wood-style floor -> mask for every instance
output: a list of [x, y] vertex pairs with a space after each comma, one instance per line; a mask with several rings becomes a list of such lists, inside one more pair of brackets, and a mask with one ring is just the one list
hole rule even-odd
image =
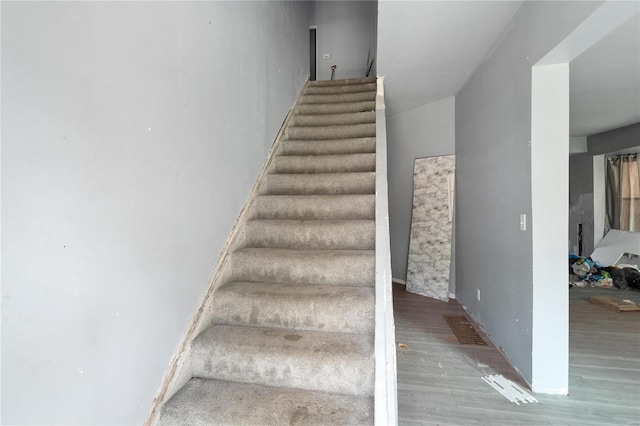
[[488, 347], [459, 345], [444, 319], [442, 314], [465, 314], [461, 305], [454, 301], [445, 303], [406, 292], [403, 286], [394, 283], [394, 301], [397, 343], [407, 344], [407, 349], [397, 347], [399, 423], [403, 425], [589, 425], [640, 425], [640, 313], [615, 313], [588, 302], [588, 296], [598, 294], [608, 294], [640, 303], [640, 292], [583, 288], [570, 290], [570, 359], [569, 396], [534, 395], [540, 403], [515, 405], [483, 381], [481, 377], [490, 374], [501, 374], [525, 387], [521, 380], [499, 351], [486, 339]]

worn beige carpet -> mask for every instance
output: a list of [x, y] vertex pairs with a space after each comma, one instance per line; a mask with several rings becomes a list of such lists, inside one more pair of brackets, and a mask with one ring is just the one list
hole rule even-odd
[[251, 208], [245, 230], [246, 246], [231, 253], [232, 278], [214, 293], [214, 323], [191, 343], [190, 362], [193, 378], [161, 408], [159, 425], [294, 425], [373, 424], [374, 355], [375, 183], [375, 78], [309, 82], [285, 130], [280, 150], [269, 171]]

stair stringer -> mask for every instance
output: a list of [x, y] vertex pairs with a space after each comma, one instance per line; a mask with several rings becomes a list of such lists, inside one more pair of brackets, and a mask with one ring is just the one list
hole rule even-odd
[[393, 426], [398, 425], [398, 415], [396, 345], [393, 305], [389, 219], [387, 164], [387, 155], [386, 122], [384, 94], [384, 77], [378, 76], [377, 81], [376, 108], [376, 247], [376, 277], [375, 290], [376, 294], [375, 331], [375, 424]]
[[178, 347], [171, 360], [160, 387], [152, 403], [149, 415], [143, 424], [147, 426], [156, 424], [163, 403], [167, 401], [192, 378], [192, 368], [189, 361], [192, 341], [212, 323], [215, 290], [228, 281], [231, 275], [231, 265], [229, 261], [231, 253], [246, 246], [245, 226], [251, 215], [251, 208], [255, 199], [259, 195], [266, 178], [274, 169], [274, 160], [281, 152], [283, 139], [290, 120], [303, 95], [308, 82], [308, 77], [301, 87], [295, 102], [288, 112], [282, 124], [253, 187], [237, 219], [221, 252], [208, 282], [207, 289], [203, 297], [191, 319]]

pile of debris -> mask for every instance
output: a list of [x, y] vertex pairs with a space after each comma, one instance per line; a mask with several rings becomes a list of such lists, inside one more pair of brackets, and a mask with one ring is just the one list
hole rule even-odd
[[640, 271], [636, 265], [621, 264], [613, 266], [604, 266], [598, 262], [589, 257], [580, 256], [573, 254], [569, 254], [569, 287], [586, 287], [584, 286], [625, 289], [630, 288], [640, 290]]

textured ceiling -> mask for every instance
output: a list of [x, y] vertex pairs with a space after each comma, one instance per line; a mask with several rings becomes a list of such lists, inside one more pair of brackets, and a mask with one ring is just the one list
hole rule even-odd
[[378, 74], [385, 76], [385, 100], [388, 115], [393, 115], [455, 94], [460, 90], [522, 3], [518, 1], [379, 1], [378, 30]]
[[[456, 94], [494, 44], [522, 3], [518, 1], [380, 1], [378, 20], [378, 74], [385, 76], [385, 101], [388, 115], [394, 115]], [[586, 136], [640, 121], [640, 15], [636, 15], [570, 63], [571, 90], [571, 125], [570, 132], [572, 136]]]

